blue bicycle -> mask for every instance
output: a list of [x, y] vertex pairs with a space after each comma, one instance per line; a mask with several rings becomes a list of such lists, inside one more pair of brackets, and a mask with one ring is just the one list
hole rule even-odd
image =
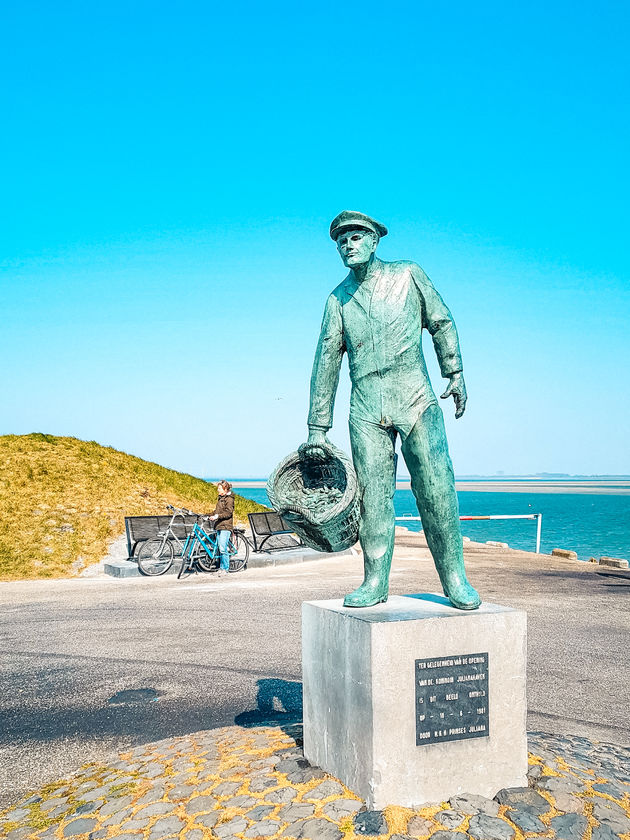
[[[166, 529], [158, 533], [156, 537], [143, 542], [137, 554], [138, 567], [142, 574], [149, 576], [157, 576], [165, 574], [173, 565], [176, 545], [179, 549], [182, 557], [182, 564], [179, 571], [178, 579], [191, 570], [218, 571], [220, 559], [217, 541], [217, 532], [211, 528], [205, 529], [203, 525], [211, 522], [208, 516], [196, 514], [186, 509], [176, 509], [168, 504], [168, 508], [173, 514]], [[229, 572], [239, 572], [246, 567], [249, 555], [250, 545], [241, 529], [233, 529], [227, 548], [230, 564]], [[196, 516], [197, 520], [189, 534], [182, 540], [187, 529], [185, 517]], [[178, 518], [182, 520], [181, 524], [175, 523]], [[177, 528], [180, 532], [180, 536], [175, 532]]]
[[[220, 554], [218, 544], [218, 533], [214, 530], [206, 530], [200, 526], [199, 521], [209, 523], [210, 519], [206, 516], [200, 516], [186, 540], [182, 553], [182, 563], [178, 573], [178, 580], [189, 572], [200, 570], [209, 572], [218, 570], [220, 561]], [[249, 554], [249, 544], [240, 530], [233, 530], [227, 544], [227, 552], [229, 556], [229, 572], [237, 572], [246, 567]]]

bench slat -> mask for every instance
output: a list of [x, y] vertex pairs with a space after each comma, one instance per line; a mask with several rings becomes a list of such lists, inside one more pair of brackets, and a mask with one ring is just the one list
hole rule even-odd
[[248, 518], [251, 528], [255, 552], [268, 552], [296, 547], [304, 544], [302, 540], [295, 536], [293, 529], [277, 512], [248, 513]]

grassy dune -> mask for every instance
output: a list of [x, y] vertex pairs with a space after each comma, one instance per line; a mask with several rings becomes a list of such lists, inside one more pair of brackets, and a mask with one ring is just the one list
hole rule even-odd
[[[217, 498], [216, 487], [190, 475], [174, 471], [94, 442], [38, 434], [0, 436], [0, 580], [65, 577], [76, 575], [85, 567], [104, 558], [110, 540], [124, 532], [124, 516], [164, 513], [166, 503], [205, 513], [213, 509]], [[235, 521], [246, 524], [246, 513], [265, 509], [255, 503], [235, 495]]]

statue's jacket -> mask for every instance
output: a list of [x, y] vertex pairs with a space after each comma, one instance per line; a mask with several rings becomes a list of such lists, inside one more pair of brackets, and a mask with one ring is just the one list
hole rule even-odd
[[326, 304], [312, 375], [308, 426], [328, 430], [332, 425], [333, 408], [343, 354], [347, 351], [352, 385], [350, 423], [370, 422], [397, 429], [405, 438], [427, 407], [437, 402], [430, 383], [422, 350], [421, 331], [426, 328], [432, 337], [442, 376], [446, 377], [463, 369], [457, 331], [451, 314], [424, 271], [415, 263], [407, 261], [385, 262], [375, 259], [374, 272], [360, 284], [351, 273], [330, 295]]

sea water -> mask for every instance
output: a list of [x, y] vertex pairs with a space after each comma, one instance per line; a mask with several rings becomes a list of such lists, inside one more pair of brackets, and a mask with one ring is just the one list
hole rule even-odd
[[[460, 515], [532, 514], [542, 513], [541, 553], [550, 553], [553, 548], [562, 548], [576, 551], [579, 559], [588, 561], [590, 557], [611, 556], [630, 560], [630, 494], [562, 493], [459, 491]], [[505, 542], [512, 548], [535, 551], [536, 541], [536, 520], [487, 520], [475, 522], [461, 522], [462, 533], [473, 541], [482, 542], [489, 540]], [[418, 515], [411, 490], [396, 490], [394, 501], [396, 516]], [[235, 488], [235, 492], [262, 504], [270, 505], [264, 488]], [[421, 522], [396, 523], [415, 531], [421, 530]]]

